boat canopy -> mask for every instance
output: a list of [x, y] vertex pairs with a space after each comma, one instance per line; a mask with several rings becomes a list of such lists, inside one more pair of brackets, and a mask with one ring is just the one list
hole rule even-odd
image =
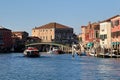
[[87, 45], [87, 47], [92, 47], [93, 46], [93, 42], [89, 42]]

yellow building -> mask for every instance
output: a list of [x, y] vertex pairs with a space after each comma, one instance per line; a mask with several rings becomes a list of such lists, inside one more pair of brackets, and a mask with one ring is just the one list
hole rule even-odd
[[41, 42], [51, 42], [64, 43], [68, 43], [72, 42], [73, 30], [74, 29], [67, 26], [57, 23], [53, 22], [54, 23], [49, 23], [42, 26], [33, 28], [32, 31], [32, 36], [39, 37], [41, 40]]

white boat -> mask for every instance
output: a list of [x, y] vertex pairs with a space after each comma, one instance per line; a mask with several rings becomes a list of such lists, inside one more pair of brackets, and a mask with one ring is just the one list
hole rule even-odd
[[24, 50], [23, 54], [28, 57], [39, 57], [40, 56], [39, 51], [37, 48], [33, 47], [28, 47], [28, 48]]
[[60, 49], [56, 47], [53, 47], [51, 51], [50, 49], [47, 53], [52, 54], [64, 54], [64, 52]]
[[113, 54], [109, 53], [99, 53], [98, 57], [107, 58], [120, 58], [120, 55], [119, 55], [112, 53]]
[[88, 51], [88, 54], [91, 56], [97, 56], [96, 52], [94, 48], [92, 48], [92, 49]]
[[54, 51], [50, 50], [46, 53], [51, 54], [53, 54], [53, 52]]
[[91, 52], [88, 54], [91, 56], [96, 56], [96, 54]]

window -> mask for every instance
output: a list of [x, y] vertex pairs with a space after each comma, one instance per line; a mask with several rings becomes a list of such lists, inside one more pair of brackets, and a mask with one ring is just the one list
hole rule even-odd
[[51, 38], [52, 40], [52, 36], [51, 34]]
[[115, 38], [115, 32], [112, 33], [112, 38]]
[[113, 33], [111, 33], [111, 37], [113, 38]]
[[95, 34], [96, 38], [99, 38], [99, 34], [97, 30], [96, 32], [96, 36]]
[[44, 35], [43, 38], [44, 39], [45, 39]]
[[100, 35], [100, 39], [103, 39], [103, 35]]
[[100, 35], [100, 39], [103, 39], [101, 40], [107, 39], [107, 35], [105, 33], [104, 35]]
[[111, 24], [112, 29], [114, 26], [112, 21]]
[[118, 31], [118, 36], [120, 36], [120, 31]]
[[119, 24], [119, 20], [117, 20], [114, 22], [115, 26], [118, 26]]
[[107, 35], [105, 33], [104, 38], [105, 39], [107, 39]]
[[116, 36], [118, 39], [119, 33], [119, 31], [116, 32]]
[[104, 29], [100, 30], [103, 32], [104, 32]]
[[104, 44], [104, 42], [101, 43]]

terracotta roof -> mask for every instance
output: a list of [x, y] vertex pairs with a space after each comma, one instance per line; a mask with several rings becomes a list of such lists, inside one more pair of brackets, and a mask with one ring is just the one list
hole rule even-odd
[[106, 22], [107, 22], [114, 18], [119, 17], [120, 17], [120, 15], [116, 15], [112, 17], [102, 21], [99, 23]]
[[35, 27], [34, 29], [43, 29], [56, 28], [71, 28], [69, 27], [55, 22], [51, 22], [53, 23], [49, 23], [39, 27]]
[[88, 26], [81, 26], [81, 28], [86, 28]]
[[14, 31], [11, 33], [28, 33], [25, 31]]

